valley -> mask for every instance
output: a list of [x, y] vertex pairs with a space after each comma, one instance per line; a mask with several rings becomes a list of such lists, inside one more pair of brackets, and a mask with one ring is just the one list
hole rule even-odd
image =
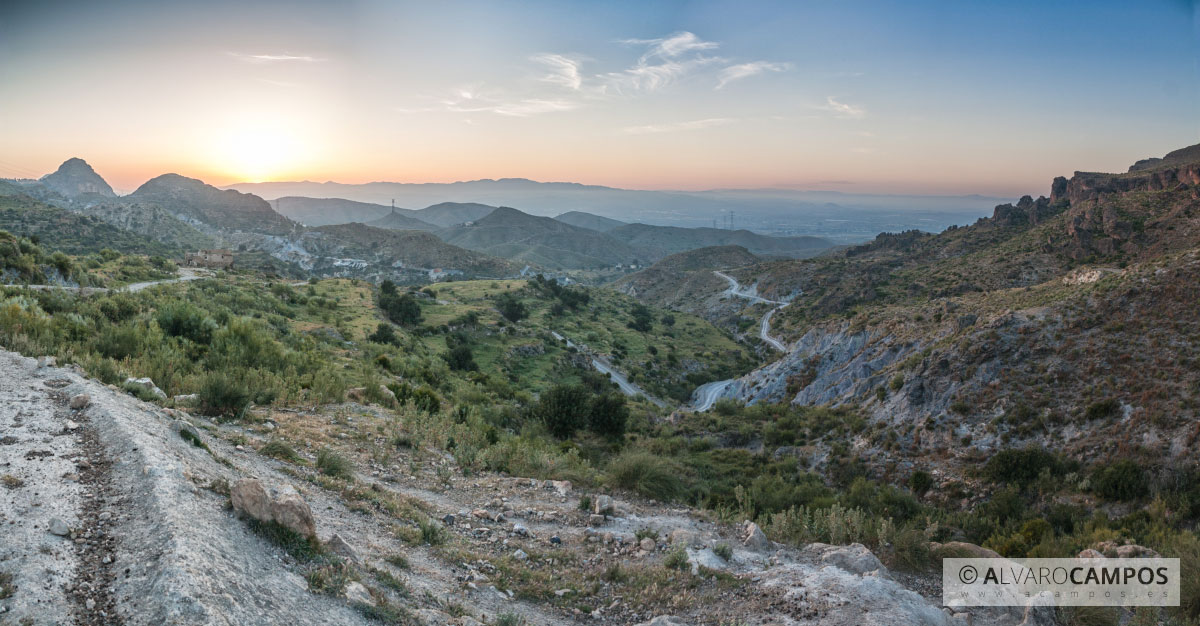
[[[642, 625], [671, 614], [688, 623], [759, 623], [778, 614], [795, 623], [878, 623], [1074, 624], [1071, 611], [950, 610], [940, 607], [935, 566], [942, 556], [967, 553], [1012, 557], [1121, 551], [1176, 555], [1195, 568], [1194, 443], [1198, 164], [1185, 151], [1128, 173], [1054, 179], [1049, 197], [996, 206], [992, 216], [938, 233], [885, 233], [865, 244], [814, 251], [783, 239], [766, 244], [726, 230], [716, 245], [688, 249], [714, 233], [640, 228], [578, 213], [552, 218], [489, 205], [437, 204], [422, 212], [288, 200], [292, 214], [327, 223], [330, 206], [369, 222], [301, 224], [256, 197], [162, 176], [140, 189], [129, 213], [76, 163], [44, 187], [7, 182], [0, 252], [0, 333], [13, 409], [0, 416], [19, 455], [4, 470], [7, 493], [0, 514], [20, 525], [21, 549], [0, 559], [0, 572], [17, 593], [0, 604], [14, 616], [32, 615], [38, 603], [81, 616], [99, 605], [131, 621], [188, 610], [194, 623], [263, 606], [296, 623], [557, 623], [599, 619]], [[114, 565], [146, 560], [133, 532], [162, 538], [209, 569], [171, 574], [181, 594], [134, 608], [125, 598], [150, 588], [156, 571], [114, 577]], [[52, 522], [69, 536], [116, 536], [94, 550], [29, 550]], [[232, 267], [179, 267], [195, 236], [232, 249]], [[267, 508], [288, 500], [301, 517], [265, 517], [246, 501], [251, 478], [267, 485]], [[61, 590], [34, 596], [23, 572], [35, 563], [57, 573]], [[238, 586], [246, 598], [218, 601], [201, 589], [214, 584]], [[61, 506], [35, 511], [30, 491], [62, 493]], [[135, 478], [121, 453], [136, 439], [145, 474]], [[129, 490], [141, 482], [178, 494], [163, 502]], [[136, 227], [143, 216], [179, 227], [162, 231]], [[54, 476], [77, 473], [91, 496]], [[245, 568], [250, 564], [272, 577], [256, 583]], [[204, 523], [180, 525], [180, 510]]]

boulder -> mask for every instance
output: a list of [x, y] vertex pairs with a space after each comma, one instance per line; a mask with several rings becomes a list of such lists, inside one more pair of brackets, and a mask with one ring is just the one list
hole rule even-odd
[[272, 518], [276, 522], [307, 538], [315, 538], [317, 534], [315, 520], [310, 508], [305, 501], [298, 496], [289, 494], [281, 497], [272, 503]]
[[124, 385], [127, 389], [131, 387], [141, 389], [153, 395], [161, 400], [167, 399], [166, 393], [156, 386], [152, 379], [147, 377], [139, 378], [129, 377], [124, 381]]
[[262, 522], [275, 522], [306, 538], [316, 538], [316, 524], [310, 508], [297, 493], [285, 493], [276, 497], [270, 495], [259, 480], [251, 478], [238, 480], [231, 488], [230, 495], [233, 508], [236, 512]]
[[608, 515], [613, 513], [614, 509], [614, 503], [611, 497], [606, 495], [598, 495], [593, 500], [593, 513], [600, 515]]
[[743, 525], [742, 542], [745, 547], [753, 551], [760, 552], [770, 550], [770, 542], [758, 525], [747, 520]]
[[836, 546], [820, 543], [813, 543], [805, 547], [805, 552], [812, 554], [823, 564], [832, 565], [853, 574], [863, 575], [873, 572], [886, 573], [886, 569], [875, 555], [863, 545], [857, 543], [846, 546]]
[[73, 410], [80, 410], [85, 408], [90, 404], [91, 400], [90, 395], [86, 394], [79, 394], [70, 398], [69, 407]]
[[230, 492], [231, 501], [234, 511], [260, 521], [273, 521], [272, 508], [272, 500], [260, 481], [256, 479], [241, 479], [232, 486]]

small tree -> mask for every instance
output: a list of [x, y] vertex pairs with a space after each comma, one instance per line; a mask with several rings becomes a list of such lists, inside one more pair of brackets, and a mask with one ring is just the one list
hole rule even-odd
[[384, 344], [397, 344], [398, 340], [397, 336], [391, 324], [385, 323], [380, 323], [377, 327], [376, 331], [368, 335], [367, 339], [372, 342]]
[[528, 310], [524, 303], [512, 293], [506, 292], [497, 299], [496, 306], [497, 310], [507, 319], [511, 322], [515, 323], [528, 316]]
[[542, 421], [553, 436], [562, 439], [570, 438], [576, 430], [585, 425], [589, 417], [590, 409], [590, 394], [585, 387], [575, 385], [558, 385], [543, 393], [532, 409], [533, 417]]
[[629, 410], [624, 398], [617, 393], [606, 393], [592, 399], [589, 415], [589, 426], [592, 431], [601, 435], [615, 438], [619, 438], [624, 435], [629, 416]]

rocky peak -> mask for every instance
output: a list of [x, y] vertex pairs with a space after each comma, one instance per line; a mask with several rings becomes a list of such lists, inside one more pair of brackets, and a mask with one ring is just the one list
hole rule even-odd
[[115, 193], [105, 180], [95, 172], [87, 162], [79, 158], [71, 158], [66, 161], [54, 172], [43, 177], [41, 181], [47, 188], [70, 198], [90, 193], [108, 197], [115, 197]]

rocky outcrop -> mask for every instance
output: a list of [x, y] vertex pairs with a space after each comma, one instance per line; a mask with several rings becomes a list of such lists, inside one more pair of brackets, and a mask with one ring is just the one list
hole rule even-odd
[[89, 194], [105, 198], [114, 198], [115, 194], [107, 182], [94, 171], [91, 166], [81, 159], [77, 158], [71, 158], [66, 161], [54, 172], [43, 177], [40, 182], [50, 190], [72, 199]]

